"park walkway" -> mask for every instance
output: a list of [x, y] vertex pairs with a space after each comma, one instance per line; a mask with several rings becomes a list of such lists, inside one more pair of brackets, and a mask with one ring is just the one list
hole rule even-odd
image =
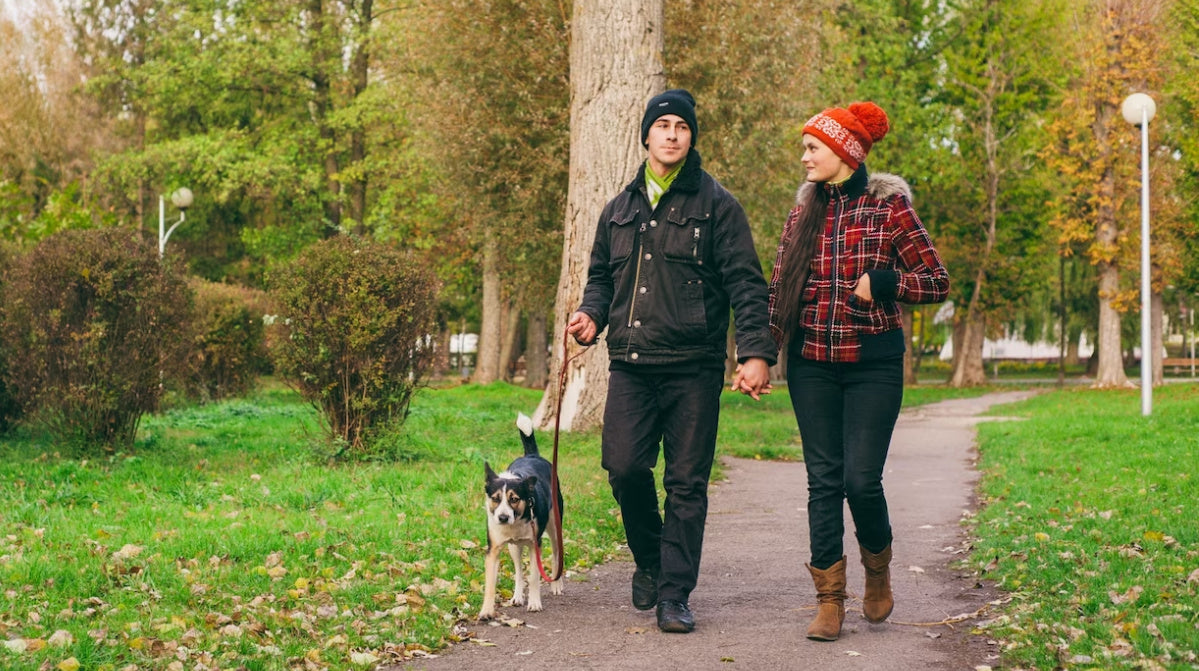
[[1031, 392], [1016, 391], [938, 403], [904, 412], [899, 419], [884, 479], [895, 532], [893, 574], [896, 608], [887, 623], [871, 624], [862, 619], [859, 599], [864, 578], [850, 527], [846, 539], [850, 600], [841, 639], [830, 643], [811, 642], [803, 636], [814, 609], [814, 588], [803, 563], [807, 558], [806, 482], [803, 464], [725, 459], [726, 480], [713, 487], [700, 582], [690, 601], [698, 624], [692, 635], [664, 635], [656, 629], [653, 613], [635, 611], [629, 602], [630, 561], [612, 562], [566, 581], [566, 594], [555, 598], [543, 590], [545, 610], [537, 614], [506, 607], [502, 613], [525, 623], [521, 626], [467, 624], [475, 640], [456, 645], [435, 658], [414, 660], [396, 669], [408, 671], [470, 670], [679, 669], [803, 669], [871, 671], [969, 670], [995, 663], [995, 647], [971, 631], [973, 623], [994, 616], [996, 594], [976, 583], [968, 572], [954, 570], [953, 563], [964, 556], [963, 513], [973, 509], [975, 425], [989, 406], [1025, 399]]

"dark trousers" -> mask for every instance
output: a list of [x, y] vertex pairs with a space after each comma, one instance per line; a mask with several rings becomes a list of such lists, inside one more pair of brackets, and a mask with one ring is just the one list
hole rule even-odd
[[[611, 370], [602, 435], [602, 463], [621, 511], [629, 547], [639, 568], [659, 571], [659, 600], [687, 601], [697, 582], [708, 503], [707, 489], [714, 456], [723, 380], [723, 370], [698, 370], [685, 374], [660, 374]], [[660, 442], [664, 461], [665, 514], [660, 514], [653, 469], [657, 462]]]
[[812, 567], [823, 570], [840, 560], [844, 553], [843, 501], [848, 501], [859, 543], [875, 554], [891, 544], [892, 534], [882, 480], [884, 466], [903, 395], [903, 358], [851, 363], [832, 363], [812, 361], [793, 356], [788, 359], [787, 379], [791, 398], [801, 436], [804, 460], [808, 479], [808, 511]]

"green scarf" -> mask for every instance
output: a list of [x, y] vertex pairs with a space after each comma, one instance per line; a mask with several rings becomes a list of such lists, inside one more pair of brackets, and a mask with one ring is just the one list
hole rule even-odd
[[685, 159], [677, 165], [666, 175], [662, 177], [657, 176], [647, 162], [645, 170], [646, 185], [651, 207], [656, 207], [661, 197], [670, 187], [673, 182], [680, 172], [685, 163]]

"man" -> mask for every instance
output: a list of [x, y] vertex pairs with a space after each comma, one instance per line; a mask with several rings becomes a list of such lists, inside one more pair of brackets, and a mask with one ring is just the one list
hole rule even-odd
[[[732, 387], [757, 399], [770, 390], [769, 369], [778, 351], [768, 327], [768, 292], [745, 213], [737, 200], [704, 170], [694, 144], [699, 132], [692, 95], [676, 88], [651, 98], [641, 123], [641, 140], [649, 155], [631, 183], [604, 207], [598, 224], [582, 303], [566, 328], [581, 344], [589, 344], [607, 327], [611, 370], [602, 437], [602, 463], [621, 511], [628, 543], [637, 565], [632, 578], [632, 604], [641, 611], [656, 607], [657, 624], [663, 632], [688, 633], [695, 627], [688, 601], [697, 581], [708, 501], [707, 488], [714, 457], [731, 304], [735, 316], [738, 368]], [[653, 471], [660, 445], [664, 456], [665, 515], [660, 514]]]

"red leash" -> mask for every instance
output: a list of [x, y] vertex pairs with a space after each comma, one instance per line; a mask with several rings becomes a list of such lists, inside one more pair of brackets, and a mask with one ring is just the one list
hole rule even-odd
[[564, 329], [563, 340], [563, 361], [559, 375], [555, 414], [551, 480], [551, 532], [556, 543], [555, 562], [555, 572], [552, 578], [547, 575], [543, 566], [540, 543], [537, 544], [536, 559], [542, 578], [548, 582], [554, 582], [562, 577], [564, 564], [564, 556], [562, 513], [559, 504], [558, 458], [561, 410], [569, 364], [588, 350], [584, 348], [572, 356], [568, 356], [569, 335]]

